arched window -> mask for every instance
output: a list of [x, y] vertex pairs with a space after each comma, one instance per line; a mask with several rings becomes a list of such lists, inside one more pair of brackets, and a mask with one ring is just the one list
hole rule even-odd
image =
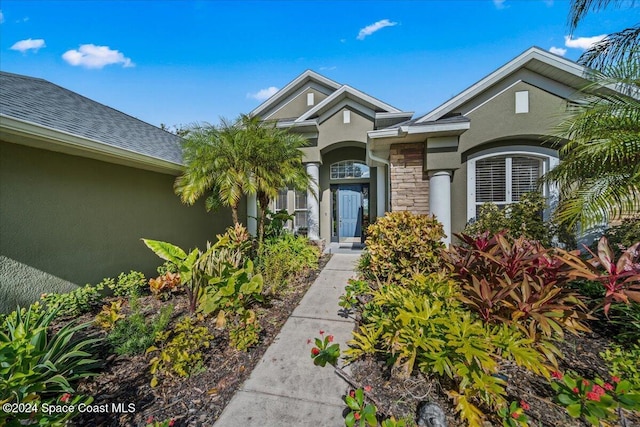
[[[476, 155], [468, 160], [467, 172], [468, 184], [467, 189], [468, 193], [467, 200], [467, 220], [475, 217], [479, 206], [485, 203], [493, 203], [501, 207], [519, 201], [521, 196], [528, 192], [539, 190], [538, 181], [541, 176], [558, 163], [558, 157], [545, 153], [518, 151], [504, 151]], [[545, 197], [549, 197], [549, 188], [542, 188], [542, 193]]]
[[330, 179], [353, 179], [370, 178], [370, 171], [368, 166], [360, 162], [352, 160], [347, 160], [334, 163], [330, 166]]

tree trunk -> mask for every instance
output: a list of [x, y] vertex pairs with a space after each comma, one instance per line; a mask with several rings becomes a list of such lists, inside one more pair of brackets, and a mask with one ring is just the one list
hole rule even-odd
[[269, 201], [269, 197], [263, 192], [257, 192], [258, 208], [258, 229], [257, 231], [259, 243], [262, 243], [264, 237], [264, 233], [266, 212], [268, 208]]
[[234, 225], [235, 225], [239, 224], [238, 215], [238, 206], [237, 204], [235, 205], [231, 205], [232, 220], [233, 220]]

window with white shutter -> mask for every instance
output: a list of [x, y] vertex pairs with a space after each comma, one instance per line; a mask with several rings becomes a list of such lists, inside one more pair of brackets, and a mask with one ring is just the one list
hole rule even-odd
[[542, 159], [535, 157], [502, 155], [483, 158], [475, 161], [475, 203], [476, 207], [486, 203], [493, 203], [501, 207], [519, 201], [523, 194], [536, 190], [542, 170]]

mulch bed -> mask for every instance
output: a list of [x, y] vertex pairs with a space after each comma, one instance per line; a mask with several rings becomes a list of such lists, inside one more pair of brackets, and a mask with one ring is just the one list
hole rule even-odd
[[[418, 405], [422, 402], [435, 402], [445, 411], [449, 427], [460, 426], [461, 422], [457, 419], [453, 401], [446, 396], [446, 384], [440, 384], [437, 379], [415, 374], [407, 379], [394, 378], [383, 360], [376, 360], [371, 356], [351, 365], [353, 379], [362, 386], [368, 385], [372, 387], [370, 394], [381, 407], [378, 412], [398, 418], [408, 416], [414, 420]], [[499, 371], [508, 378], [507, 387], [508, 401], [516, 401], [525, 400], [531, 407], [527, 412], [532, 426], [556, 427], [575, 427], [590, 426], [585, 422], [569, 417], [564, 408], [553, 402], [554, 392], [546, 380], [512, 364], [504, 364]], [[607, 367], [598, 354], [604, 351], [610, 342], [606, 337], [606, 330], [578, 336], [567, 334], [564, 342], [558, 345], [564, 355], [559, 367], [561, 371], [572, 370], [586, 378], [602, 377], [607, 379]], [[628, 426], [640, 426], [640, 410], [633, 413], [626, 412]], [[502, 425], [487, 423], [487, 426]]]
[[[329, 260], [330, 254], [321, 257], [319, 270], [307, 271], [295, 278], [282, 295], [254, 308], [261, 328], [259, 344], [245, 352], [239, 351], [228, 345], [228, 331], [215, 331], [215, 318], [206, 319], [204, 323], [215, 336], [211, 346], [205, 353], [204, 371], [187, 378], [164, 379], [154, 388], [150, 388], [149, 357], [144, 355], [128, 356], [118, 356], [108, 353], [108, 348], [101, 348], [101, 355], [105, 363], [101, 374], [81, 382], [78, 387], [78, 393], [95, 397], [92, 405], [135, 404], [135, 412], [121, 413], [83, 414], [73, 419], [73, 426], [144, 426], [149, 417], [159, 421], [174, 418], [176, 426], [212, 426], [237, 390], [250, 374], [319, 273]], [[178, 319], [188, 313], [186, 296], [178, 295], [167, 301], [161, 301], [151, 296], [139, 298], [143, 313], [158, 313], [161, 307], [168, 304], [175, 305], [172, 317], [172, 324]], [[95, 312], [79, 318], [81, 322], [93, 320]]]

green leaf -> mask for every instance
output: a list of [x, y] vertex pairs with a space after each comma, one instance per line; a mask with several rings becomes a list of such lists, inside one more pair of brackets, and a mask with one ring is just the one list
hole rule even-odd
[[162, 259], [173, 262], [179, 266], [188, 255], [180, 248], [172, 244], [166, 242], [147, 239], [142, 239], [146, 246], [148, 247]]
[[357, 411], [360, 410], [360, 406], [354, 397], [348, 396], [345, 397], [345, 402], [349, 408], [353, 410], [353, 411]]
[[580, 402], [575, 404], [571, 404], [566, 407], [567, 413], [573, 418], [579, 418], [581, 414], [581, 406]]
[[559, 402], [565, 406], [574, 404], [580, 401], [573, 395], [569, 395], [565, 393], [562, 393], [557, 396]]
[[345, 421], [345, 425], [348, 427], [353, 427], [355, 424], [355, 417], [354, 412], [351, 412], [346, 416]]

